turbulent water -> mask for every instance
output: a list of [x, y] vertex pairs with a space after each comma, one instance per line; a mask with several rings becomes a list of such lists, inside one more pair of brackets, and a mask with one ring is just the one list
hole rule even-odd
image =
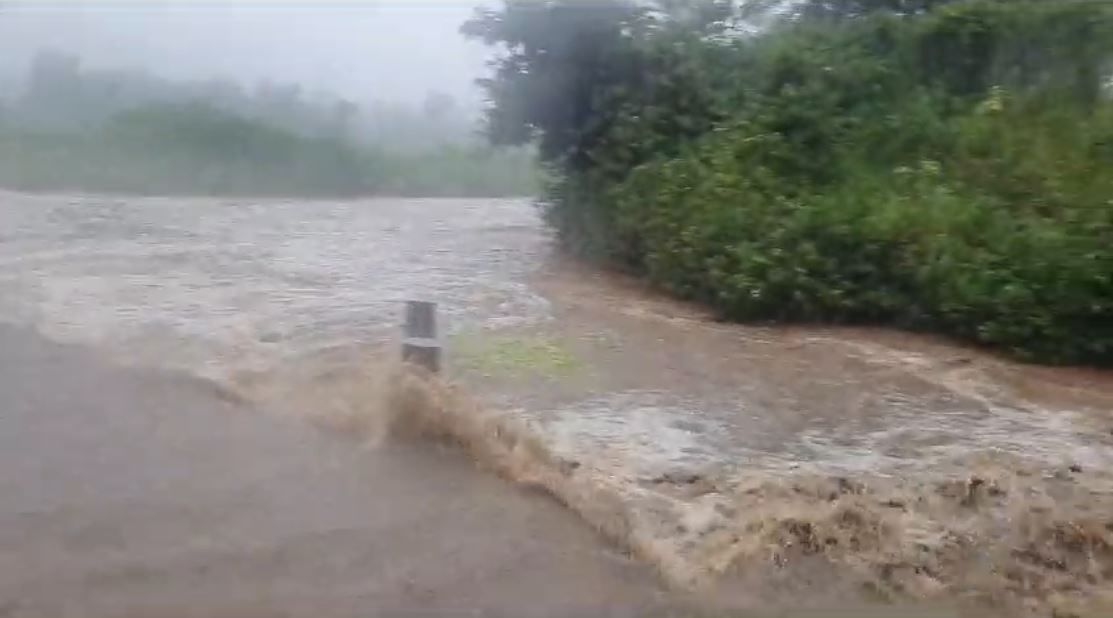
[[[32, 327], [57, 340], [93, 345], [129, 365], [181, 369], [242, 388], [248, 375], [288, 387], [278, 398], [288, 399], [310, 383], [336, 399], [367, 371], [353, 366], [384, 358], [377, 347], [394, 337], [403, 300], [417, 298], [439, 301], [446, 330], [541, 334], [574, 355], [593, 380], [529, 381], [515, 388], [483, 384], [499, 404], [535, 417], [572, 450], [611, 451], [639, 468], [730, 463], [776, 469], [794, 462], [850, 472], [942, 461], [966, 452], [989, 449], [1096, 467], [1113, 466], [1113, 447], [1106, 427], [1085, 424], [1113, 406], [1110, 390], [1059, 385], [1032, 370], [947, 346], [891, 345], [874, 334], [769, 330], [713, 324], [686, 308], [664, 304], [598, 274], [551, 267], [548, 239], [534, 207], [526, 200], [369, 200], [344, 202], [47, 196], [4, 193], [0, 195], [0, 320]], [[1039, 396], [1033, 399], [1016, 386], [1028, 383]]]
[[523, 283], [547, 247], [533, 207], [523, 200], [375, 200], [340, 202], [33, 196], [0, 192], [0, 320], [34, 327], [57, 340], [96, 345], [130, 364], [183, 369], [221, 380], [234, 371], [264, 371], [277, 363], [333, 347], [382, 341], [394, 331], [404, 299], [438, 300], [450, 330], [481, 324], [523, 324], [546, 317], [546, 303]]
[[[433, 425], [509, 476], [542, 486], [682, 586], [748, 567], [775, 579], [792, 555], [821, 555], [832, 562], [827, 580], [866, 583], [887, 593], [927, 597], [973, 594], [1043, 606], [1055, 595], [1090, 599], [1113, 579], [1113, 441], [1113, 387], [1107, 373], [1025, 367], [981, 352], [926, 338], [876, 331], [719, 325], [692, 307], [664, 300], [627, 281], [550, 258], [549, 240], [532, 205], [522, 200], [372, 200], [337, 202], [0, 195], [0, 320], [37, 330], [56, 340], [83, 344], [124, 364], [180, 370], [212, 379], [257, 402], [377, 435], [396, 415]], [[441, 384], [394, 382], [392, 342], [404, 299], [436, 300], [449, 334], [450, 370], [479, 401], [440, 392]], [[773, 590], [771, 599], [795, 594], [750, 582], [744, 590]]]

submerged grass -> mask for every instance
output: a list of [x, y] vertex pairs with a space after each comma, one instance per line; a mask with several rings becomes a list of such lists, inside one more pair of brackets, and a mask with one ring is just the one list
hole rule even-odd
[[546, 377], [563, 377], [574, 373], [582, 368], [582, 364], [557, 337], [535, 334], [516, 336], [482, 332], [464, 332], [453, 337], [451, 346], [454, 364], [466, 370], [489, 376], [517, 377], [527, 375]]

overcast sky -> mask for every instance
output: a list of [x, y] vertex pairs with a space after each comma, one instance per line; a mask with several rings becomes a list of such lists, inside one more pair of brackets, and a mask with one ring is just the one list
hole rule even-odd
[[480, 100], [472, 81], [482, 73], [485, 54], [483, 46], [464, 40], [456, 30], [478, 4], [492, 5], [494, 0], [347, 0], [343, 1], [235, 0], [0, 0], [0, 73], [20, 72], [37, 49], [50, 48], [78, 53], [88, 66], [147, 68], [164, 75], [188, 78], [228, 77], [255, 82], [262, 79], [294, 81], [314, 89], [328, 90], [358, 100], [419, 101], [430, 88], [449, 92], [467, 102]]

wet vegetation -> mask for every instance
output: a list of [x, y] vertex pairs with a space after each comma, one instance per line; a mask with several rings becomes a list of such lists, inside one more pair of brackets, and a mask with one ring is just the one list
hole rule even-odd
[[536, 194], [539, 179], [531, 148], [492, 149], [475, 136], [472, 122], [450, 96], [432, 92], [420, 110], [382, 104], [365, 110], [348, 101], [304, 93], [294, 85], [263, 84], [252, 92], [232, 82], [183, 83], [161, 79], [146, 73], [84, 70], [76, 58], [48, 51], [38, 55], [28, 73], [26, 88], [0, 114], [0, 186], [18, 190], [111, 192], [116, 193], [302, 196], [507, 196]]
[[807, 0], [800, 2], [742, 2], [507, 0], [501, 9], [477, 13], [463, 31], [503, 50], [489, 81], [488, 135], [495, 144], [537, 144], [553, 179], [544, 198], [549, 220], [568, 249], [641, 275], [679, 296], [710, 304], [731, 319], [885, 324], [948, 333], [1042, 362], [1113, 364], [1113, 5], [1085, 0]]

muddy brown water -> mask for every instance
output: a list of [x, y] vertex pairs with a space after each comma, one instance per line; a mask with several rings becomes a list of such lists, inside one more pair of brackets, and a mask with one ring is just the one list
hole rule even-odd
[[460, 453], [423, 444], [394, 443], [373, 449], [215, 397], [211, 385], [181, 374], [120, 368], [106, 363], [98, 351], [51, 344], [26, 331], [0, 328], [0, 616], [18, 617], [214, 616], [524, 615], [557, 616], [586, 612], [620, 616], [660, 611], [680, 600], [666, 595], [650, 570], [602, 543], [588, 527], [543, 495], [526, 493], [476, 469]]
[[296, 365], [389, 329], [401, 296], [448, 289], [460, 302], [445, 305], [450, 317], [478, 315], [481, 294], [484, 318], [518, 317], [517, 284], [492, 273], [521, 267], [503, 256], [513, 242], [489, 242], [479, 255], [451, 255], [453, 220], [475, 216], [480, 203], [433, 204], [443, 221], [407, 209], [425, 204], [257, 205], [196, 201], [34, 197], [0, 195], [0, 332], [0, 617], [205, 616], [538, 615], [658, 613], [685, 601], [664, 589], [650, 567], [635, 562], [546, 495], [519, 489], [478, 469], [458, 450], [396, 440], [373, 449], [349, 436], [324, 433], [297, 419], [264, 413], [234, 390], [233, 376]]
[[[840, 589], [839, 572], [855, 572], [849, 583], [875, 574], [875, 563], [849, 554], [824, 563], [822, 551], [785, 562], [830, 523], [798, 515], [822, 512], [812, 500], [835, 485], [840, 509], [850, 498], [899, 502], [981, 474], [1001, 491], [1015, 469], [1042, 479], [1074, 467], [1088, 476], [1040, 491], [1081, 509], [1107, 504], [1105, 471], [1113, 470], [1113, 382], [1105, 372], [1026, 367], [941, 340], [873, 330], [747, 327], [717, 323], [697, 309], [663, 299], [633, 282], [553, 258], [550, 243], [533, 207], [521, 200], [375, 200], [336, 202], [39, 196], [0, 193], [0, 320], [35, 330], [56, 341], [82, 344], [125, 366], [175, 371], [212, 380], [224, 390], [295, 415], [318, 416], [358, 408], [375, 395], [365, 378], [390, 353], [401, 300], [421, 297], [439, 302], [448, 333], [450, 373], [489, 407], [526, 421], [562, 459], [581, 465], [651, 517], [653, 545], [686, 569], [729, 573], [747, 587], [742, 603], [801, 597], [801, 589], [782, 575], [812, 573], [818, 588]], [[920, 510], [904, 509], [899, 523], [878, 515], [877, 529], [919, 530], [919, 538], [872, 538], [874, 555], [890, 555], [915, 546], [943, 547], [958, 534], [985, 534], [940, 523], [939, 519], [973, 521], [970, 514], [934, 502]], [[902, 588], [950, 591], [957, 572], [948, 566], [888, 559], [882, 571], [912, 569]], [[1046, 578], [1022, 576], [1034, 596], [1074, 592], [1069, 583], [1040, 589]], [[736, 521], [735, 511], [775, 509], [758, 520]], [[843, 490], [867, 479], [884, 496]], [[1107, 576], [1099, 565], [1087, 590], [1104, 587]], [[948, 565], [962, 561], [941, 549], [937, 557]], [[854, 516], [874, 517], [872, 505]], [[985, 526], [1002, 519], [985, 512]], [[1090, 552], [1104, 566], [1110, 555]], [[1077, 520], [1070, 510], [1055, 522]], [[998, 503], [996, 514], [1017, 505]]]
[[[711, 582], [715, 594], [740, 601], [760, 590], [784, 599], [784, 579], [809, 582], [802, 599], [822, 590], [858, 587], [886, 599], [947, 599], [984, 613], [989, 605], [1006, 615], [1107, 615], [1113, 599], [1113, 386], [1109, 372], [1025, 366], [943, 339], [872, 329], [748, 326], [719, 323], [697, 307], [668, 300], [632, 280], [555, 258], [531, 276], [531, 285], [551, 301], [552, 321], [490, 335], [502, 342], [471, 353], [479, 362], [461, 362], [460, 376], [493, 407], [527, 420], [559, 462], [580, 464], [565, 483], [574, 486], [583, 476], [628, 507], [623, 537], [675, 580]], [[511, 370], [494, 359], [516, 340], [540, 353], [517, 355], [530, 360], [556, 354], [561, 362]]]

